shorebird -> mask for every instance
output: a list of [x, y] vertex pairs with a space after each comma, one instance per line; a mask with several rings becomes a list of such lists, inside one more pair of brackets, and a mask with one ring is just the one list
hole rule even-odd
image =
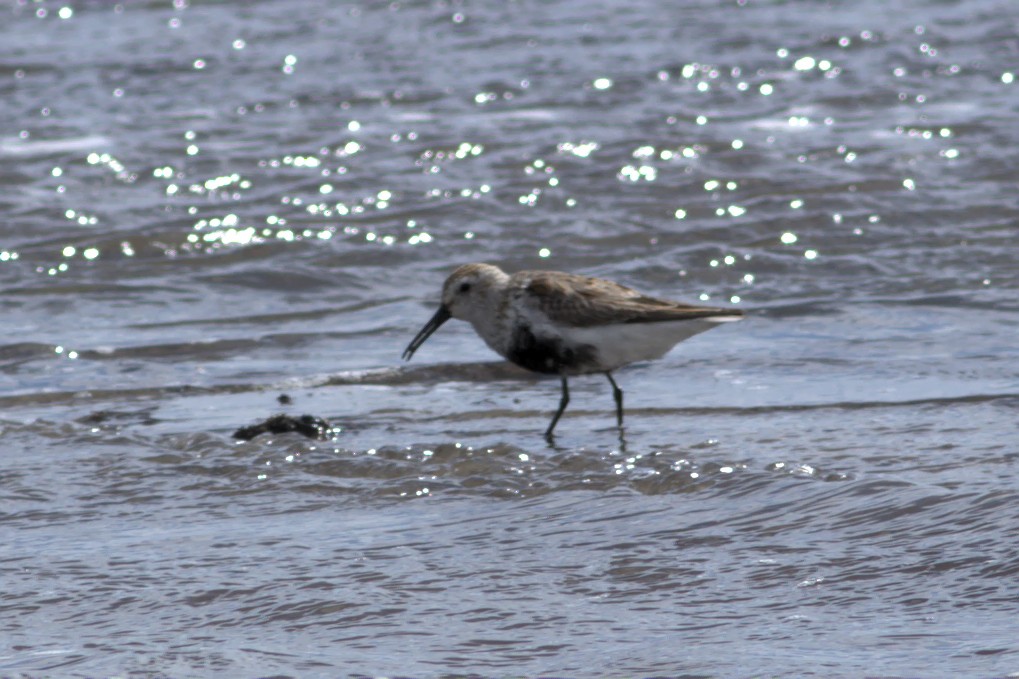
[[609, 280], [555, 271], [522, 271], [510, 275], [492, 264], [474, 263], [460, 266], [444, 282], [439, 309], [411, 341], [402, 355], [408, 361], [419, 347], [451, 317], [467, 321], [492, 350], [513, 363], [531, 371], [560, 376], [562, 389], [560, 403], [544, 435], [550, 441], [555, 427], [570, 401], [567, 376], [604, 373], [613, 388], [618, 427], [623, 427], [623, 393], [612, 376], [612, 371], [627, 364], [660, 358], [677, 343], [724, 322], [739, 320], [744, 313], [737, 309], [698, 306], [654, 298]]

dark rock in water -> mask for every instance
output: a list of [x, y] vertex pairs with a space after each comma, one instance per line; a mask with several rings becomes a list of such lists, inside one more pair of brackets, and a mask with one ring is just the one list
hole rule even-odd
[[250, 440], [263, 433], [278, 433], [295, 432], [307, 437], [315, 439], [324, 439], [331, 426], [326, 420], [310, 415], [304, 415], [297, 417], [284, 414], [277, 414], [258, 424], [240, 428], [234, 432], [233, 437], [242, 440]]
[[290, 405], [293, 403], [293, 399], [289, 395], [285, 393], [281, 393], [277, 398], [278, 402], [283, 405]]

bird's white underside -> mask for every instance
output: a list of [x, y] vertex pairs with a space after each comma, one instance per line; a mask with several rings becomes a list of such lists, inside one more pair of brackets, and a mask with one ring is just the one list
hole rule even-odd
[[695, 335], [708, 330], [720, 323], [739, 321], [739, 317], [720, 316], [693, 320], [620, 324], [586, 327], [569, 327], [557, 326], [555, 330], [568, 345], [589, 345], [596, 348], [599, 365], [597, 369], [607, 371], [614, 370], [629, 363], [654, 360], [663, 356], [678, 343]]

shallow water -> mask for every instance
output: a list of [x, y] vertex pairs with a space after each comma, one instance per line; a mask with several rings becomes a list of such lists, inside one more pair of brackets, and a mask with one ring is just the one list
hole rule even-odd
[[[0, 4], [0, 507], [0, 674], [80, 676], [542, 676], [1004, 676], [1019, 673], [1018, 304], [1016, 13], [1004, 1], [619, 3], [41, 2], [3, 0]], [[747, 320], [689, 340], [660, 361], [618, 371], [628, 407], [625, 431], [615, 429], [611, 392], [603, 377], [577, 378], [554, 446], [540, 438], [559, 397], [559, 384], [500, 364], [465, 324], [449, 323], [405, 365], [399, 354], [433, 311], [443, 277], [467, 260], [602, 275], [659, 296], [745, 308]], [[231, 432], [278, 412], [321, 415], [334, 425], [326, 442], [283, 433], [237, 443]]]

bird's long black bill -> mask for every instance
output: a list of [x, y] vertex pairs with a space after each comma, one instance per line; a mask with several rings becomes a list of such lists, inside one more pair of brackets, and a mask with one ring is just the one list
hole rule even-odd
[[443, 304], [433, 316], [418, 333], [410, 343], [403, 353], [402, 358], [405, 360], [410, 360], [416, 350], [442, 325], [452, 317], [449, 311]]

